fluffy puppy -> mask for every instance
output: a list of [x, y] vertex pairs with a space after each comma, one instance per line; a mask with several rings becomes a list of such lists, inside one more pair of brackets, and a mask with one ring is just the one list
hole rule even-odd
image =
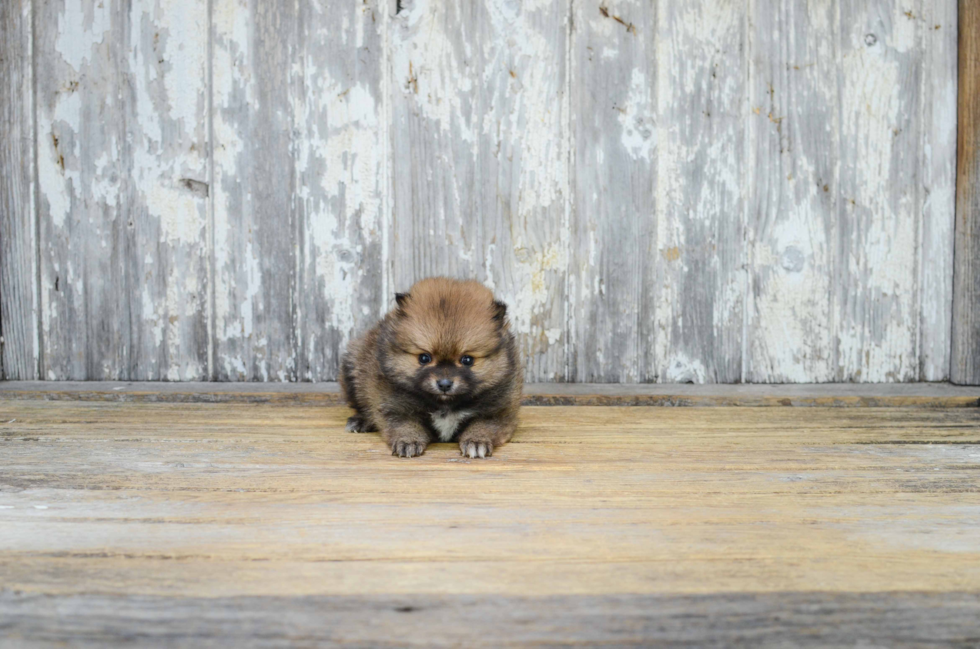
[[523, 373], [503, 303], [495, 300], [491, 291], [476, 281], [460, 281], [439, 277], [420, 280], [405, 294], [396, 294], [397, 307], [365, 335], [351, 343], [342, 360], [340, 382], [348, 403], [357, 413], [347, 420], [348, 432], [379, 432], [395, 456], [410, 457], [421, 455], [430, 442], [458, 440], [461, 453], [470, 458], [484, 458], [510, 439], [516, 426], [523, 385]]

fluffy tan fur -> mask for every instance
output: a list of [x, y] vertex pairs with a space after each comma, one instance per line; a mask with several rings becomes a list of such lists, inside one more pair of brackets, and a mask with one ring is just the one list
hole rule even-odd
[[490, 290], [478, 283], [437, 277], [418, 281], [407, 294], [397, 296], [398, 306], [364, 336], [352, 342], [342, 362], [341, 384], [349, 404], [357, 412], [348, 422], [348, 431], [361, 432], [379, 430], [395, 456], [411, 457], [422, 454], [432, 440], [458, 440], [461, 452], [470, 457], [486, 457], [511, 438], [516, 426], [523, 379], [523, 373], [506, 316], [506, 306], [495, 300]]

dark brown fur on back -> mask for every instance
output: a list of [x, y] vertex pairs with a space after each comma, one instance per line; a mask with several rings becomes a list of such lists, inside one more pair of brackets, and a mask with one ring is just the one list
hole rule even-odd
[[461, 453], [469, 457], [486, 457], [511, 438], [517, 422], [523, 379], [522, 369], [503, 303], [494, 300], [491, 291], [476, 281], [460, 281], [437, 277], [419, 281], [407, 293], [397, 295], [398, 306], [386, 315], [380, 323], [350, 345], [342, 361], [340, 382], [348, 403], [356, 412], [346, 425], [350, 432], [380, 431], [395, 456], [410, 457], [421, 454], [430, 442], [458, 440]]

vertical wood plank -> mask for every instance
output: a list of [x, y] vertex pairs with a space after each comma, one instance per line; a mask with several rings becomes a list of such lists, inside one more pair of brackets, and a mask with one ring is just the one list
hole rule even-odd
[[741, 380], [745, 281], [744, 260], [744, 211], [743, 182], [746, 85], [745, 58], [746, 7], [744, 2], [697, 0], [683, 3], [661, 0], [658, 4], [657, 59], [658, 68], [657, 103], [658, 142], [656, 211], [657, 215], [657, 301], [655, 309], [657, 379], [666, 382], [735, 382]]
[[658, 153], [656, 111], [656, 6], [640, 0], [602, 1], [590, 0], [574, 3], [574, 28], [572, 36], [571, 123], [574, 130], [572, 241], [570, 263], [569, 378], [574, 381], [597, 382], [633, 382], [655, 380], [653, 312], [655, 303], [656, 265], [650, 261], [656, 253], [655, 160]]
[[391, 75], [393, 222], [392, 240], [393, 290], [405, 290], [418, 278], [437, 274], [478, 278], [510, 305], [510, 317], [523, 349], [528, 380], [559, 380], [565, 377], [566, 280], [569, 242], [567, 204], [568, 193], [566, 63], [568, 16], [566, 4], [512, 0], [447, 3], [431, 0], [402, 1], [391, 25]]
[[921, 1], [920, 47], [922, 60], [922, 89], [920, 94], [922, 143], [920, 150], [921, 187], [920, 191], [921, 231], [919, 239], [919, 362], [918, 381], [943, 381], [948, 379], [951, 337], [953, 266], [953, 236], [955, 221], [957, 102], [957, 0]]
[[293, 199], [296, 167], [291, 150], [294, 144], [291, 87], [298, 22], [296, 4], [253, 0], [212, 0], [212, 86], [214, 145], [213, 255], [215, 294], [214, 319], [214, 379], [236, 381], [296, 380], [298, 373], [297, 288], [299, 265], [297, 246], [299, 223]]
[[214, 0], [214, 170], [215, 377], [219, 380], [336, 380], [340, 354], [353, 332], [373, 323], [381, 309], [383, 197], [385, 147], [383, 118], [384, 6], [375, 2], [309, 1], [292, 3], [228, 0]]
[[749, 382], [826, 382], [835, 378], [832, 302], [834, 298], [838, 123], [837, 69], [835, 59], [837, 26], [834, 2], [814, 3], [803, 0], [780, 0], [776, 2], [753, 0], [750, 6], [750, 91], [748, 123], [749, 158], [746, 164], [750, 287], [747, 295], [745, 380]]
[[980, 385], [980, 154], [980, 44], [980, 2], [973, 0], [961, 0], [959, 4], [958, 103], [959, 121], [956, 206], [954, 290], [951, 369], [951, 381], [961, 384]]
[[298, 48], [293, 58], [294, 133], [299, 134], [293, 153], [297, 166], [294, 200], [300, 224], [300, 284], [298, 313], [300, 336], [300, 380], [337, 380], [340, 357], [352, 335], [372, 326], [388, 300], [382, 295], [384, 256], [382, 237], [386, 225], [383, 204], [388, 143], [385, 138], [384, 34], [387, 0], [360, 1], [330, 0], [300, 3]]
[[921, 62], [917, 34], [920, 24], [917, 6], [905, 6], [891, 0], [840, 0], [840, 27], [841, 123], [838, 274], [834, 316], [838, 327], [838, 381], [912, 381], [919, 373], [916, 339], [918, 325], [917, 280], [917, 237], [920, 214], [918, 165], [920, 153], [919, 101]]
[[33, 89], [32, 64], [32, 0], [8, 0], [0, 4], [0, 337], [0, 378], [10, 380], [32, 380], [37, 378], [39, 355], [37, 292], [36, 218], [34, 196]]
[[207, 376], [206, 274], [206, 216], [208, 167], [206, 118], [207, 0], [141, 0], [67, 0], [40, 3], [37, 19], [38, 162], [42, 331], [44, 349], [43, 379], [199, 380]]

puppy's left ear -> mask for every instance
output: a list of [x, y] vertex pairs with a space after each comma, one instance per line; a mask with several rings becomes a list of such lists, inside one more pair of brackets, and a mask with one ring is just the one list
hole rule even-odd
[[395, 297], [398, 308], [404, 308], [407, 301], [411, 294], [405, 293], [396, 293]]
[[493, 319], [498, 322], [503, 323], [506, 317], [507, 312], [507, 308], [506, 304], [500, 301], [494, 301], [493, 306], [494, 312]]

